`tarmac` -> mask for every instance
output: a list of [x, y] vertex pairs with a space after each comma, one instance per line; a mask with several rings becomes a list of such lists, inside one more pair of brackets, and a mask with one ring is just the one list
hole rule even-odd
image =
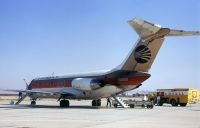
[[25, 101], [18, 105], [9, 105], [10, 101], [0, 101], [0, 128], [145, 128], [149, 127], [154, 128], [200, 128], [200, 104], [195, 104], [189, 105], [185, 107], [171, 107], [171, 105], [156, 106], [152, 109], [140, 108], [141, 107], [130, 109], [132, 108], [109, 108], [105, 107], [105, 99], [102, 103], [102, 107], [91, 107], [91, 101], [84, 101], [86, 100], [78, 101], [70, 101], [71, 107], [69, 108], [61, 108], [57, 105], [60, 103], [55, 100], [44, 100], [38, 101], [36, 106], [29, 106], [30, 101]]

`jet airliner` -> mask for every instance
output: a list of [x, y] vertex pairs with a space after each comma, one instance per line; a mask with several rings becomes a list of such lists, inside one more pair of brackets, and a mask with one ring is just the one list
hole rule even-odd
[[26, 96], [30, 97], [32, 105], [35, 105], [38, 98], [54, 98], [60, 100], [60, 107], [70, 107], [69, 99], [88, 99], [92, 100], [92, 106], [101, 106], [101, 100], [99, 99], [110, 97], [115, 97], [116, 95], [126, 91], [135, 89], [142, 85], [142, 83], [150, 77], [149, 71], [160, 48], [164, 41], [165, 37], [170, 36], [183, 36], [200, 35], [200, 31], [191, 31], [177, 30], [168, 28], [164, 28], [159, 25], [148, 22], [138, 18], [135, 18], [127, 22], [134, 29], [139, 36], [139, 38], [135, 45], [131, 50], [126, 59], [118, 66], [109, 71], [92, 73], [86, 74], [72, 75], [66, 76], [44, 77], [33, 79], [27, 86], [25, 90], [8, 90], [13, 91], [20, 92], [24, 94], [22, 98], [18, 102], [18, 103], [22, 101]]

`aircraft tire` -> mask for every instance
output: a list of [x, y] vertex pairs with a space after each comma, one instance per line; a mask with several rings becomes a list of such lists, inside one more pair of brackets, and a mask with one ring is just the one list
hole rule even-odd
[[69, 100], [61, 100], [60, 103], [60, 107], [69, 107]]
[[64, 107], [64, 100], [61, 100], [60, 103], [60, 107]]
[[145, 105], [143, 104], [140, 106], [143, 108], [145, 108]]
[[101, 106], [101, 100], [100, 99], [98, 100], [92, 100], [92, 105], [93, 107], [100, 106]]
[[96, 100], [92, 100], [92, 105], [93, 107], [96, 106]]
[[172, 99], [171, 101], [171, 105], [174, 106], [178, 106], [178, 104], [175, 99]]
[[113, 105], [116, 109], [118, 106], [117, 104], [113, 104]]
[[101, 100], [99, 100], [101, 99], [97, 100], [97, 106], [101, 106]]
[[69, 104], [70, 106], [69, 100], [65, 100], [65, 107], [69, 107]]
[[31, 105], [36, 105], [36, 101], [31, 101]]
[[130, 106], [129, 104], [130, 108], [134, 108], [135, 106], [135, 104], [130, 104]]

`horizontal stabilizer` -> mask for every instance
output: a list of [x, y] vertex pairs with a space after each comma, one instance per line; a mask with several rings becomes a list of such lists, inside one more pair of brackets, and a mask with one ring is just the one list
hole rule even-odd
[[178, 30], [170, 29], [170, 32], [165, 36], [189, 36], [196, 35], [200, 35], [200, 31], [190, 31]]
[[134, 18], [133, 20], [128, 21], [128, 22], [137, 33], [140, 37], [142, 39], [146, 39], [144, 38], [155, 36], [153, 37], [160, 35], [160, 33], [159, 35], [160, 30], [165, 29], [165, 30], [167, 29], [170, 31], [166, 33], [162, 36], [185, 36], [200, 35], [200, 31], [192, 31], [178, 30], [166, 28], [161, 28], [161, 26], [157, 24], [154, 24], [144, 20], [138, 18]]

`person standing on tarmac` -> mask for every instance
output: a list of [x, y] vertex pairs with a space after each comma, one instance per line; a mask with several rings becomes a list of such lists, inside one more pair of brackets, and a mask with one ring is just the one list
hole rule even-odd
[[18, 95], [20, 100], [22, 97], [22, 92], [18, 92], [20, 93]]
[[107, 103], [106, 107], [108, 107], [108, 104], [110, 108], [111, 106], [111, 102], [109, 96], [107, 99]]
[[146, 94], [144, 94], [143, 101], [148, 101], [148, 98]]
[[157, 105], [160, 105], [160, 96], [158, 94], [157, 99]]

